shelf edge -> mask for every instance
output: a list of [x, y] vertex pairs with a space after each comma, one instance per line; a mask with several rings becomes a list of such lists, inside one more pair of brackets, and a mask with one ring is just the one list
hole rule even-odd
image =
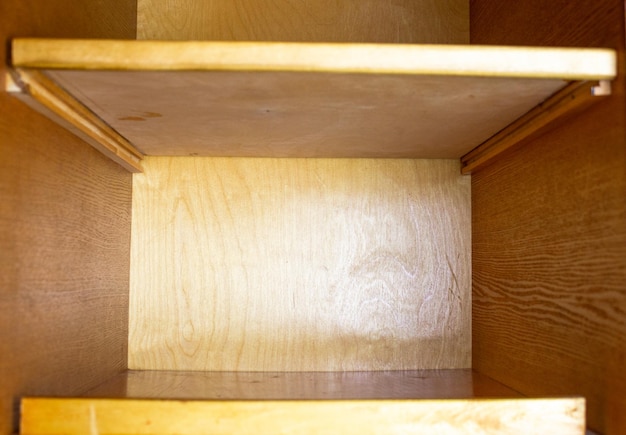
[[129, 171], [135, 173], [142, 172], [141, 161], [144, 156], [126, 139], [71, 95], [57, 85], [41, 72], [24, 69], [15, 69], [5, 75], [5, 90], [19, 99], [38, 112], [64, 127], [78, 137], [84, 140], [103, 154]]
[[565, 48], [411, 44], [254, 42], [214, 41], [153, 41], [17, 38], [12, 41], [12, 63], [13, 67], [52, 69], [102, 70], [199, 71], [274, 71], [383, 74], [402, 74], [526, 78], [555, 78], [569, 80], [600, 80], [614, 78], [616, 73], [616, 55], [614, 50], [597, 48]]
[[593, 104], [599, 101], [604, 97], [610, 95], [610, 81], [575, 81], [568, 85], [483, 143], [461, 157], [461, 174], [469, 174], [487, 165], [496, 157], [507, 151], [512, 150], [526, 141], [538, 136]]
[[580, 397], [535, 399], [419, 400], [340, 400], [318, 401], [314, 400], [276, 401], [206, 401], [52, 398], [25, 398], [21, 401], [21, 431], [30, 434], [83, 434], [91, 427], [91, 433], [105, 432], [109, 433], [178, 434], [308, 434], [331, 433], [359, 434], [400, 433], [412, 434], [431, 433], [472, 433], [481, 432], [582, 434], [585, 426], [585, 399]]

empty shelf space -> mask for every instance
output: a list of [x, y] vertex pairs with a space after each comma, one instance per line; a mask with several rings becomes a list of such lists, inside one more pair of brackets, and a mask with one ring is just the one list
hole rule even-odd
[[13, 42], [13, 76], [8, 90], [29, 95], [46, 111], [52, 111], [80, 135], [131, 170], [140, 170], [142, 155], [315, 157], [460, 158], [574, 81], [610, 80], [615, 74], [615, 53], [604, 49], [564, 49], [444, 45], [200, 42], [58, 40], [18, 39]]
[[183, 371], [146, 371], [130, 370], [85, 393], [85, 397], [114, 398], [163, 399], [258, 400], [339, 400], [422, 399], [509, 398], [522, 397], [519, 393], [471, 369], [447, 370], [376, 371], [358, 372], [205, 372]]

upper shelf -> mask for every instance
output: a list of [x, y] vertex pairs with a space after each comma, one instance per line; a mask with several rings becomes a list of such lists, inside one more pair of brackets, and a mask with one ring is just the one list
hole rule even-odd
[[[141, 155], [271, 156], [278, 157], [374, 157], [459, 158], [556, 93], [560, 102], [575, 88], [585, 102], [599, 80], [613, 79], [616, 71], [615, 52], [603, 49], [562, 49], [483, 46], [289, 43], [17, 39], [13, 41], [11, 91], [27, 95], [83, 137], [132, 170], [139, 170]], [[571, 81], [594, 81], [581, 91], [580, 84], [567, 88]]]

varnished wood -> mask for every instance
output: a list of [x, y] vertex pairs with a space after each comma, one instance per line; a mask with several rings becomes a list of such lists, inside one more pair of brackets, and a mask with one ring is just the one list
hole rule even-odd
[[472, 39], [475, 43], [600, 46], [617, 48], [620, 59], [620, 75], [613, 83], [613, 95], [568, 122], [472, 175], [473, 243], [473, 364], [475, 368], [529, 395], [556, 394], [579, 394], [588, 397], [588, 424], [600, 433], [617, 434], [626, 433], [626, 379], [623, 368], [626, 361], [626, 156], [626, 107], [624, 69], [624, 1], [607, 0], [586, 3], [584, 9], [574, 2], [560, 1], [547, 3], [533, 0], [510, 2], [474, 0], [472, 4]]
[[362, 400], [405, 399], [519, 398], [520, 394], [477, 372], [467, 369], [449, 370], [338, 372], [232, 372], [144, 371], [130, 370], [85, 393], [85, 397], [115, 398], [210, 400], [332, 400], [358, 399]]
[[459, 161], [433, 160], [179, 158], [146, 157], [143, 172], [134, 176], [129, 363], [133, 369], [279, 371], [373, 370], [469, 367], [470, 355], [469, 266], [470, 239], [469, 178], [459, 175]]
[[610, 95], [612, 85], [607, 81], [601, 82], [575, 82], [567, 86], [499, 132], [461, 158], [462, 174], [468, 174], [484, 166], [504, 152], [510, 152], [516, 147], [521, 146], [525, 142], [539, 136], [548, 130], [563, 122], [597, 102], [603, 97]]
[[324, 401], [204, 401], [81, 399], [48, 399], [26, 398], [22, 400], [22, 433], [30, 435], [122, 433], [165, 434], [194, 434], [228, 435], [251, 434], [308, 434], [335, 433], [338, 429], [344, 434], [368, 434], [393, 433], [412, 434], [435, 433], [446, 435], [476, 433], [550, 433], [583, 435], [584, 431], [584, 398], [556, 399], [445, 400], [405, 400], [371, 401], [364, 400]]
[[60, 39], [17, 38], [12, 41], [12, 66], [22, 68], [87, 70], [178, 71], [265, 71], [426, 75], [557, 79], [570, 80], [585, 80], [612, 79], [615, 75], [615, 55], [612, 50], [598, 49], [507, 47], [468, 45], [308, 43], [184, 41], [75, 40]]
[[351, 44], [310, 44], [186, 42], [31, 40], [16, 39], [13, 43], [13, 62], [16, 67], [61, 68], [46, 73], [146, 155], [315, 157], [457, 158], [481, 143], [565, 85], [564, 79], [611, 77], [614, 73], [613, 53], [605, 51], [511, 49], [503, 47], [434, 46]]
[[141, 172], [141, 167], [140, 163], [143, 155], [132, 146], [127, 140], [114, 130], [100, 118], [43, 74], [37, 71], [14, 70], [7, 78], [7, 91], [16, 96], [31, 107], [71, 131], [117, 163], [131, 172]]
[[469, 2], [462, 0], [397, 0], [393, 2], [374, 0], [317, 0], [313, 2], [303, 2], [296, 0], [204, 0], [178, 0], [174, 3], [151, 0], [138, 0], [138, 39], [278, 41], [323, 42], [441, 43], [467, 43], [469, 39]]
[[544, 0], [527, 0], [512, 2], [503, 2], [495, 0], [470, 0], [470, 40], [472, 44], [487, 44], [525, 46], [609, 47], [614, 48], [621, 47], [624, 29], [623, 16], [624, 4], [623, 0], [602, 0], [579, 2], [564, 0], [552, 0], [548, 8]]
[[[605, 78], [614, 76], [615, 60], [611, 51], [532, 49], [492, 47], [349, 44], [290, 44], [268, 43], [30, 40], [18, 39], [13, 42], [13, 64], [20, 67], [55, 68], [46, 73], [146, 155], [317, 157], [457, 158], [483, 142], [565, 85], [564, 79]], [[128, 149], [123, 144], [114, 149]]]
[[[130, 198], [131, 176], [87, 145], [4, 92], [5, 61], [0, 64], [0, 226], [0, 434], [7, 435], [17, 432], [19, 398], [25, 394], [66, 395], [80, 394], [125, 369], [127, 348], [127, 301], [130, 224]], [[135, 3], [124, 0], [96, 1], [55, 0], [45, 1], [2, 0], [0, 6], [0, 59], [8, 59], [6, 41], [17, 35], [54, 37], [133, 38], [135, 34]]]
[[52, 76], [66, 88], [83, 99], [107, 122], [147, 155], [186, 156], [335, 157], [437, 158], [458, 158], [527, 111], [566, 83], [555, 80], [516, 79], [487, 81], [481, 78], [371, 75], [357, 76], [352, 74], [288, 73], [201, 72], [167, 73], [140, 72], [126, 73], [89, 73], [68, 71], [63, 73], [55, 72]]

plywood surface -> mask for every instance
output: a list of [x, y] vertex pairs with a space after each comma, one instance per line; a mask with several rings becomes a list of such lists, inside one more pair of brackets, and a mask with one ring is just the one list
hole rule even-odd
[[474, 367], [528, 395], [557, 394], [579, 394], [587, 397], [589, 426], [600, 433], [619, 434], [626, 432], [626, 379], [624, 369], [626, 362], [626, 102], [624, 94], [624, 1], [604, 0], [590, 3], [584, 7], [565, 1], [547, 3], [536, 0], [509, 2], [474, 0], [472, 4], [472, 41], [476, 43], [599, 46], [613, 47], [619, 51], [621, 74], [613, 83], [613, 95], [556, 130], [535, 140], [516, 152], [472, 176], [474, 303]]
[[[621, 104], [612, 104], [590, 112], [587, 118], [579, 117], [576, 126], [567, 126], [547, 136], [493, 167], [473, 174], [473, 289], [474, 367], [527, 394], [585, 394], [589, 399], [590, 423], [600, 430], [613, 418], [619, 418], [626, 394], [623, 366], [626, 343], [626, 249], [626, 197], [624, 123], [615, 118], [617, 113], [624, 114]], [[598, 127], [609, 119], [614, 124], [600, 133]]]
[[433, 160], [177, 158], [153, 157], [144, 160], [144, 174], [134, 175], [132, 232], [129, 365], [134, 369], [256, 371], [421, 369], [469, 367], [470, 357], [469, 265], [470, 241], [469, 178], [459, 175], [459, 161]]
[[[130, 73], [108, 72], [89, 73], [68, 71], [51, 73], [52, 77], [76, 95], [146, 155], [314, 157], [387, 157], [458, 158], [527, 111], [566, 83], [559, 80], [489, 80], [481, 78], [450, 78], [377, 75], [365, 76], [268, 72], [260, 74], [240, 72], [136, 72]], [[518, 98], [509, 98], [513, 88]]]
[[583, 8], [580, 3], [563, 0], [552, 1], [548, 8], [544, 0], [526, 0], [512, 3], [493, 0], [470, 0], [470, 14], [471, 30], [470, 39], [472, 44], [498, 44], [518, 46], [602, 47], [617, 48], [624, 45], [620, 41], [624, 36], [624, 26], [623, 22], [624, 4], [623, 0], [599, 0], [585, 3]]
[[127, 139], [144, 155], [165, 155], [309, 157], [377, 157], [458, 158], [536, 106], [572, 80], [613, 78], [615, 66], [614, 54], [606, 50], [547, 49], [465, 46], [377, 44], [334, 44], [247, 42], [88, 41], [15, 39], [13, 43], [13, 66], [27, 68], [47, 68], [47, 74]]
[[584, 431], [584, 399], [497, 400], [351, 401], [170, 401], [91, 399], [41, 399], [27, 398], [22, 401], [22, 433], [29, 435], [103, 433], [182, 434], [314, 434], [326, 433], [363, 434], [397, 433], [408, 434], [438, 433], [443, 435], [475, 433], [493, 434], [500, 433], [553, 433], [582, 435]]
[[6, 95], [1, 95], [0, 102], [8, 115], [0, 120], [2, 136], [0, 165], [2, 202], [0, 206], [0, 287], [0, 392], [3, 406], [0, 416], [0, 434], [14, 433], [13, 423], [17, 417], [17, 398], [25, 394], [79, 394], [126, 368], [128, 323], [128, 280], [130, 241], [131, 183], [130, 174], [54, 125]]
[[[130, 175], [77, 139], [2, 91], [0, 97], [0, 435], [17, 433], [19, 397], [28, 394], [80, 394], [126, 368], [128, 283], [130, 220]], [[133, 38], [135, 33], [136, 4], [124, 0], [98, 1], [54, 0], [2, 0], [0, 4], [0, 39], [4, 42], [17, 35], [50, 37]], [[0, 62], [0, 84], [4, 79], [7, 62]], [[0, 58], [7, 59], [7, 44], [1, 43]]]
[[607, 424], [611, 403], [623, 407], [626, 393], [623, 370], [626, 330], [626, 275], [626, 230], [624, 128], [613, 128], [601, 135], [586, 133], [614, 115], [616, 107], [607, 106], [568, 133], [565, 128], [527, 147], [521, 152], [491, 169], [473, 174], [473, 289], [474, 367], [527, 394], [585, 394], [589, 399], [590, 422], [599, 429]]
[[487, 377], [469, 369], [451, 370], [382, 371], [356, 372], [200, 372], [178, 371], [143, 371], [131, 370], [121, 374], [85, 394], [86, 397], [160, 399], [282, 400], [395, 399], [454, 399], [479, 397], [488, 398], [504, 397], [508, 398], [519, 397], [518, 393]]
[[404, 0], [391, 2], [374, 0], [318, 0], [314, 2], [304, 2], [296, 0], [212, 0], [208, 1], [178, 0], [174, 3], [151, 0], [138, 0], [138, 39], [278, 41], [429, 43], [467, 43], [469, 38], [469, 3], [464, 0]]

